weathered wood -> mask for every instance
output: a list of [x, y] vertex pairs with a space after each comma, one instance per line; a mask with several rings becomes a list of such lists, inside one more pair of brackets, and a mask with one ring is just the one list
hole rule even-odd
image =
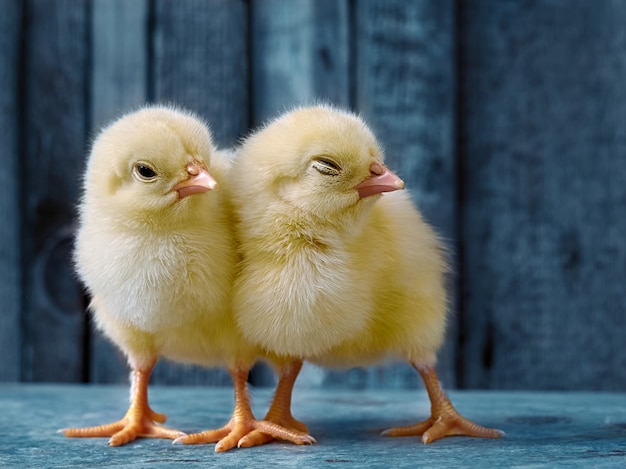
[[[256, 126], [277, 115], [296, 106], [325, 102], [344, 107], [349, 106], [349, 10], [347, 0], [300, 0], [296, 2], [285, 0], [266, 0], [251, 3], [252, 38], [250, 51], [252, 63], [252, 123]], [[275, 379], [273, 371], [265, 365], [259, 364], [253, 370], [250, 381], [257, 385], [272, 385]], [[299, 382], [312, 384], [319, 382], [320, 375], [313, 366], [305, 366], [301, 372]]]
[[92, 57], [90, 90], [91, 106], [91, 125], [94, 132], [98, 131], [101, 127], [122, 114], [143, 104], [147, 98], [148, 46], [147, 30], [149, 21], [148, 0], [134, 0], [130, 2], [123, 0], [92, 0]]
[[19, 78], [20, 38], [22, 14], [21, 2], [17, 0], [7, 0], [2, 3], [2, 13], [0, 17], [0, 91], [0, 147], [2, 151], [0, 178], [0, 215], [4, 221], [0, 226], [0, 297], [2, 301], [2, 311], [0, 315], [0, 354], [3, 358], [0, 362], [0, 381], [18, 381], [20, 377], [21, 354], [20, 349], [21, 278], [20, 251], [20, 206], [19, 173], [19, 103], [20, 89]]
[[149, 78], [153, 83], [154, 95], [150, 97], [156, 101], [171, 101], [195, 111], [208, 120], [216, 142], [224, 146], [231, 146], [247, 132], [249, 122], [248, 107], [247, 4], [240, 0], [188, 0], [183, 3], [164, 0], [155, 0], [154, 27], [152, 42], [154, 75]]
[[[157, 0], [155, 4], [152, 44], [153, 75], [149, 77], [153, 84], [154, 100], [160, 102], [174, 102], [196, 112], [210, 123], [215, 140], [219, 145], [230, 146], [247, 132], [248, 123], [247, 5], [240, 1], [221, 0], [208, 2], [201, 0], [187, 1], [183, 3]], [[207, 370], [197, 367], [184, 367], [161, 362], [155, 368], [153, 381], [159, 383], [231, 384], [230, 376], [223, 370]]]
[[626, 293], [626, 229], [624, 211], [626, 200], [626, 86], [625, 1], [577, 1], [495, 2], [484, 0], [463, 3], [460, 40], [462, 65], [461, 138], [463, 225], [463, 386], [472, 387], [535, 389], [626, 389], [626, 351], [624, 345]]
[[22, 237], [24, 243], [25, 299], [23, 350], [23, 379], [39, 381], [79, 381], [83, 379], [84, 369], [83, 345], [86, 316], [83, 309], [81, 290], [74, 276], [71, 261], [74, 215], [84, 163], [86, 130], [88, 51], [88, 4], [71, 0], [39, 0], [25, 2], [26, 22], [25, 54], [24, 151], [21, 166], [22, 197], [25, 213]]
[[[147, 97], [148, 49], [148, 0], [136, 0], [131, 2], [124, 0], [93, 0], [91, 16], [92, 20], [92, 57], [90, 94], [91, 108], [91, 135], [95, 136], [101, 128], [112, 120], [144, 103]], [[89, 359], [89, 381], [99, 383], [123, 383], [128, 381], [128, 369], [125, 358], [108, 339], [94, 330], [90, 330]]]
[[[172, 445], [170, 440], [144, 438], [120, 448], [107, 447], [107, 438], [71, 439], [55, 432], [58, 428], [99, 424], [119, 419], [128, 406], [128, 388], [119, 386], [0, 385], [0, 411], [6, 431], [0, 442], [0, 466], [13, 468], [86, 467], [109, 467], [142, 468], [148, 467], [223, 468], [262, 467], [311, 468], [328, 467], [354, 468], [477, 467], [518, 467], [623, 468], [626, 451], [626, 393], [548, 393], [452, 391], [450, 397], [461, 413], [479, 423], [502, 429], [507, 433], [502, 439], [490, 440], [452, 436], [425, 446], [415, 437], [394, 438], [379, 436], [380, 431], [393, 425], [413, 423], [427, 416], [430, 409], [425, 391], [388, 391], [303, 390], [294, 394], [293, 411], [295, 416], [305, 422], [319, 443], [311, 446], [298, 446], [288, 443], [275, 443], [248, 449], [234, 449], [226, 453], [214, 453], [214, 445]], [[150, 398], [153, 409], [168, 414], [168, 426], [190, 432], [220, 427], [229, 420], [233, 402], [232, 393], [228, 388], [156, 387], [151, 388]], [[253, 391], [255, 415], [264, 415], [272, 392], [267, 388]]]
[[[366, 118], [384, 147], [388, 165], [402, 177], [416, 204], [425, 217], [436, 229], [454, 253], [456, 233], [455, 148], [455, 72], [454, 53], [455, 23], [453, 0], [434, 0], [415, 2], [399, 0], [357, 0], [355, 13], [355, 63], [356, 109]], [[365, 388], [377, 383], [412, 387], [421, 380], [410, 366], [375, 368], [373, 378], [355, 377]], [[446, 344], [440, 352], [438, 371], [442, 380], [447, 387], [455, 386], [455, 363], [457, 329], [455, 312], [451, 311]], [[454, 296], [454, 286], [451, 279], [451, 291]]]
[[[458, 241], [462, 289], [460, 338], [453, 318], [439, 368], [446, 388], [453, 387], [456, 340], [461, 387], [626, 389], [626, 353], [623, 349], [626, 259], [624, 236], [626, 113], [626, 39], [623, 31], [626, 9], [624, 1], [546, 0], [523, 2], [479, 0], [459, 2], [461, 14], [456, 22], [452, 0], [407, 2], [397, 0], [279, 1], [55, 0], [0, 0], [0, 140], [4, 165], [0, 175], [0, 213], [7, 221], [0, 229], [0, 279], [3, 310], [0, 316], [0, 380], [98, 381], [127, 383], [127, 371], [120, 353], [103, 339], [89, 339], [81, 293], [71, 269], [70, 256], [76, 203], [88, 143], [99, 126], [146, 99], [175, 102], [195, 110], [212, 124], [218, 143], [229, 146], [249, 128], [293, 105], [323, 100], [354, 108], [364, 114], [384, 145], [390, 165], [404, 178], [420, 209], [454, 249]], [[420, 379], [409, 366], [332, 373], [306, 366], [298, 383], [299, 388], [337, 386], [356, 388], [417, 387]], [[226, 373], [189, 371], [160, 364], [155, 382], [228, 384]], [[454, 35], [458, 34], [460, 100], [455, 104]], [[459, 158], [454, 161], [454, 108], [458, 103]], [[260, 384], [273, 382], [268, 373], [252, 377]]]
[[318, 101], [328, 102], [346, 107], [349, 103], [349, 9], [347, 0], [300, 0], [296, 2], [288, 0], [266, 0], [251, 3], [252, 27], [251, 53], [252, 57], [253, 123], [257, 125], [276, 115], [297, 105], [313, 104]]

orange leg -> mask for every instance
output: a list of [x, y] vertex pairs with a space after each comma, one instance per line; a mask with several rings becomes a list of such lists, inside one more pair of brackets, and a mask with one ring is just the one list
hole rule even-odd
[[231, 371], [235, 393], [235, 405], [232, 417], [227, 425], [219, 429], [206, 431], [201, 433], [186, 435], [176, 439], [175, 443], [193, 444], [218, 442], [215, 448], [215, 452], [223, 452], [235, 447], [244, 436], [256, 430], [268, 434], [277, 439], [289, 441], [298, 445], [314, 443], [314, 439], [304, 432], [287, 428], [276, 423], [264, 420], [256, 420], [252, 414], [249, 397], [247, 390], [247, 382], [248, 370], [239, 368]]
[[[265, 417], [265, 420], [301, 432], [308, 433], [308, 428], [304, 423], [297, 420], [291, 415], [291, 400], [293, 388], [296, 379], [302, 367], [302, 361], [298, 360], [290, 363], [282, 368], [281, 367], [279, 380], [276, 391], [269, 410]], [[250, 447], [262, 445], [274, 440], [272, 436], [257, 430], [245, 436], [239, 441], [239, 447]], [[315, 440], [311, 436], [312, 444]]]
[[383, 432], [383, 435], [392, 436], [412, 436], [421, 435], [422, 443], [429, 443], [447, 436], [460, 435], [485, 438], [500, 438], [504, 433], [499, 430], [482, 427], [463, 417], [457, 412], [443, 390], [433, 367], [412, 364], [420, 374], [425, 384], [431, 403], [431, 417], [426, 420], [411, 426], [391, 428]]
[[130, 406], [124, 418], [116, 422], [99, 426], [79, 428], [71, 428], [60, 430], [68, 437], [110, 437], [109, 446], [121, 446], [140, 437], [147, 437], [176, 439], [185, 433], [157, 425], [155, 423], [164, 423], [167, 416], [155, 412], [149, 407], [147, 391], [149, 380], [154, 364], [144, 369], [132, 370], [131, 401]]

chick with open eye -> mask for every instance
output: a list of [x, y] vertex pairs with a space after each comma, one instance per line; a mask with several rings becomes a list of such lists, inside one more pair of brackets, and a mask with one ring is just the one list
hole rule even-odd
[[[386, 430], [385, 435], [420, 435], [423, 442], [428, 443], [448, 435], [463, 435], [492, 438], [501, 437], [500, 431], [479, 426], [458, 414], [442, 389], [435, 371], [436, 354], [444, 339], [447, 305], [444, 277], [448, 269], [442, 244], [433, 230], [423, 219], [403, 189], [404, 182], [385, 165], [382, 150], [369, 128], [355, 115], [323, 105], [294, 110], [281, 116], [245, 140], [240, 148], [232, 170], [232, 198], [238, 220], [237, 234], [243, 261], [235, 286], [234, 309], [238, 324], [245, 337], [276, 357], [280, 374], [277, 390], [266, 419], [305, 432], [306, 426], [292, 417], [290, 407], [292, 388], [304, 360], [328, 367], [367, 366], [388, 358], [404, 360], [412, 364], [424, 381], [431, 403], [431, 416], [418, 424]], [[252, 432], [239, 442], [239, 446], [254, 446], [272, 439], [261, 432]]]
[[[94, 427], [64, 429], [65, 435], [72, 437], [108, 436], [110, 446], [122, 445], [140, 436], [175, 439], [182, 442], [217, 442], [216, 451], [224, 451], [235, 446], [241, 437], [256, 428], [299, 444], [310, 442], [306, 436], [253, 418], [247, 392], [247, 373], [260, 354], [258, 347], [247, 341], [237, 329], [231, 307], [231, 297], [236, 261], [231, 217], [225, 197], [228, 193], [227, 174], [231, 163], [228, 153], [215, 150], [208, 127], [191, 113], [171, 107], [150, 106], [124, 116], [102, 130], [93, 144], [84, 179], [84, 194], [80, 204], [75, 254], [76, 269], [92, 298], [90, 306], [98, 328], [124, 352], [132, 369], [130, 406], [125, 416], [117, 422]], [[231, 421], [221, 429], [208, 431], [193, 439], [181, 432], [159, 425], [165, 421], [165, 415], [154, 412], [148, 404], [148, 384], [154, 365], [160, 357], [183, 363], [228, 367], [235, 387], [235, 408]]]

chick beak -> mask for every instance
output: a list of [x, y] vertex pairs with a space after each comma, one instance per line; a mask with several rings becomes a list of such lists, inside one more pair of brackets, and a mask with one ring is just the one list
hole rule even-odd
[[354, 187], [358, 192], [361, 199], [365, 198], [369, 196], [379, 194], [385, 192], [389, 192], [401, 189], [404, 189], [404, 182], [394, 173], [388, 169], [384, 164], [374, 162], [370, 166], [370, 176], [356, 186]]
[[204, 165], [201, 165], [197, 163], [189, 163], [186, 168], [189, 178], [181, 182], [174, 186], [173, 190], [178, 192], [179, 198], [183, 198], [189, 195], [207, 192], [210, 190], [216, 190], [218, 185], [216, 180], [212, 177]]

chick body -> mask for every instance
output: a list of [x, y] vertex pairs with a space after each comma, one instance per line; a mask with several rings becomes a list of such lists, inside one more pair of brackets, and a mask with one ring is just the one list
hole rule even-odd
[[[276, 247], [275, 256], [253, 241], [245, 244], [245, 268], [238, 282], [242, 285], [235, 301], [240, 326], [250, 340], [275, 353], [310, 360], [325, 366], [366, 366], [389, 356], [414, 361], [433, 360], [444, 336], [446, 316], [446, 295], [442, 276], [447, 269], [442, 248], [435, 234], [414, 209], [405, 193], [385, 194], [372, 209], [367, 221], [357, 234], [344, 233], [340, 236], [318, 236], [316, 240], [302, 240], [298, 250], [293, 242], [288, 246]], [[273, 224], [265, 236], [282, 239], [279, 228]]]
[[[243, 259], [241, 271], [236, 282], [234, 308], [238, 323], [245, 337], [287, 362], [309, 361], [331, 367], [367, 366], [389, 357], [407, 360], [417, 368], [433, 391], [440, 387], [434, 371], [436, 354], [444, 339], [447, 305], [445, 274], [448, 269], [442, 244], [404, 192], [393, 192], [404, 187], [402, 181], [385, 167], [383, 153], [370, 129], [357, 116], [325, 106], [298, 109], [280, 117], [248, 139], [239, 150], [233, 169], [233, 198], [238, 217], [238, 233]], [[284, 423], [293, 417], [273, 406], [267, 417]], [[281, 379], [294, 380], [298, 365], [283, 368]], [[246, 443], [257, 444], [263, 439], [255, 434]], [[442, 436], [431, 431], [425, 438]]]
[[[147, 403], [147, 385], [152, 368], [159, 357], [206, 366], [227, 366], [231, 372], [239, 398], [235, 402], [249, 429], [255, 426], [245, 391], [247, 372], [260, 354], [259, 348], [243, 338], [234, 321], [230, 299], [235, 272], [236, 254], [228, 204], [224, 197], [228, 192], [229, 153], [216, 151], [207, 126], [190, 113], [174, 108], [152, 106], [124, 116], [102, 131], [93, 144], [84, 180], [84, 196], [81, 202], [75, 256], [77, 271], [92, 297], [91, 306], [97, 327], [124, 352], [132, 369], [131, 406], [125, 418], [116, 423], [99, 427], [64, 430], [67, 436], [111, 436], [110, 445], [123, 444], [140, 436], [158, 436], [188, 442], [184, 433], [158, 426], [166, 417], [152, 412]], [[190, 442], [222, 440], [215, 449], [220, 451], [232, 448], [239, 438], [232, 424]]]
[[[221, 197], [224, 191], [198, 194], [181, 198], [172, 189], [176, 183], [187, 178], [186, 165], [194, 163], [211, 166], [211, 175], [224, 186], [228, 160], [214, 149], [207, 127], [191, 115], [168, 108], [157, 107], [143, 109], [116, 122], [102, 132], [94, 144], [85, 179], [85, 191], [80, 210], [80, 224], [76, 245], [76, 268], [93, 297], [91, 306], [98, 327], [129, 356], [130, 361], [145, 365], [156, 355], [179, 361], [210, 366], [232, 364], [236, 357], [251, 363], [255, 356], [255, 348], [241, 338], [232, 321], [229, 295], [234, 277], [235, 255], [232, 231]], [[142, 181], [133, 176], [133, 165], [142, 162], [152, 167], [162, 181]]]

